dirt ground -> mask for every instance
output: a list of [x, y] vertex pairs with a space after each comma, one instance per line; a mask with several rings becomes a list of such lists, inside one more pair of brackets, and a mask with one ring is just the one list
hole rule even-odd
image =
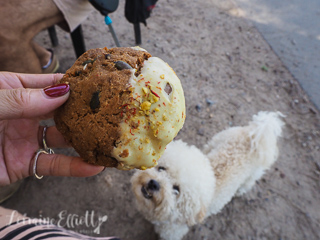
[[[237, 16], [237, 9], [230, 1], [206, 0], [202, 1], [188, 0], [160, 0], [153, 12], [152, 17], [147, 20], [148, 26], [142, 26], [142, 47], [148, 50], [151, 54], [167, 61], [181, 79], [185, 93], [187, 109], [186, 124], [177, 137], [200, 148], [216, 133], [228, 127], [248, 124], [253, 115], [261, 110], [280, 111], [286, 115], [284, 133], [279, 145], [281, 155], [276, 163], [256, 185], [252, 191], [242, 197], [234, 198], [220, 213], [205, 220], [203, 224], [192, 227], [184, 240], [205, 239], [310, 239], [320, 239], [320, 126], [319, 113], [295, 80], [262, 37], [246, 20]], [[2, 205], [7, 207], [16, 209], [32, 217], [60, 220], [70, 229], [96, 236], [116, 235], [125, 240], [136, 239], [157, 240], [152, 225], [148, 222], [136, 211], [130, 186], [130, 178], [132, 171], [120, 171], [113, 169], [108, 169], [97, 176], [89, 178], [44, 177], [41, 181], [31, 178], [25, 180], [17, 193]], [[85, 40], [87, 49], [115, 45], [102, 16], [98, 12], [94, 12], [83, 25]], [[133, 27], [124, 17], [124, 2], [112, 16], [116, 32], [122, 46], [135, 46]], [[76, 59], [69, 34], [58, 30], [60, 45], [54, 49], [60, 61], [62, 72], [69, 68]], [[51, 45], [46, 31], [35, 38], [46, 47]], [[94, 221], [90, 223], [76, 222], [77, 216], [84, 216], [89, 212]], [[101, 226], [97, 226], [100, 216]]]

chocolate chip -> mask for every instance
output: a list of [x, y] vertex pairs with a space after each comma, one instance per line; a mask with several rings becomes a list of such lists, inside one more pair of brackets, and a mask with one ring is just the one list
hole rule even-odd
[[116, 63], [115, 61], [115, 66], [118, 70], [131, 69], [133, 68], [127, 63], [122, 61], [117, 61]]
[[81, 70], [77, 70], [76, 72], [75, 70], [75, 76], [79, 76], [82, 72]]
[[167, 83], [164, 89], [164, 90], [168, 95], [172, 92], [172, 88], [170, 84], [168, 83]]
[[100, 91], [97, 91], [93, 93], [91, 99], [90, 103], [90, 107], [92, 111], [97, 112], [97, 110], [98, 110], [100, 106], [100, 102], [99, 97]]

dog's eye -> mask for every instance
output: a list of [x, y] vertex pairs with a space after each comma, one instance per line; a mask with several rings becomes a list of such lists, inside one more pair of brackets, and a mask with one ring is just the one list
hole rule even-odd
[[180, 189], [179, 186], [175, 185], [174, 184], [173, 189], [175, 194], [178, 195], [180, 193]]
[[159, 168], [158, 166], [158, 171], [161, 172], [161, 171], [165, 171], [167, 169], [164, 167], [160, 166]]

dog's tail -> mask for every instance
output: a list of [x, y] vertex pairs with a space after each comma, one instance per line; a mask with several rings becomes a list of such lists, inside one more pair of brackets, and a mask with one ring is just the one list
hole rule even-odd
[[280, 112], [263, 112], [263, 111], [253, 116], [253, 121], [249, 123], [250, 130], [249, 135], [251, 139], [251, 154], [257, 154], [258, 162], [266, 167], [270, 167], [276, 160], [278, 156], [277, 140], [281, 136], [282, 130], [284, 123], [281, 119], [281, 117], [286, 117]]

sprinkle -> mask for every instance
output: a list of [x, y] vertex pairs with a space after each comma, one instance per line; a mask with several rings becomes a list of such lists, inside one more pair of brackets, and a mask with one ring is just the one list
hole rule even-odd
[[155, 103], [159, 101], [159, 97], [157, 97], [153, 95], [153, 103]]
[[120, 107], [121, 108], [128, 106], [130, 104], [125, 104]]
[[141, 78], [141, 79], [137, 81], [139, 82], [145, 80], [143, 79], [145, 78]]
[[158, 108], [153, 109], [158, 112], [161, 110]]
[[147, 168], [148, 167], [142, 166], [141, 165], [141, 170], [146, 170]]
[[144, 110], [149, 110], [151, 105], [152, 104], [148, 101], [146, 101], [141, 104], [141, 109]]
[[155, 156], [156, 154], [153, 150], [152, 156]]
[[162, 90], [162, 88], [157, 86], [156, 87], [157, 89]]
[[163, 105], [166, 106], [165, 102], [163, 102]]
[[130, 134], [133, 135], [135, 134], [132, 133], [132, 129], [130, 129]]
[[157, 130], [154, 130], [154, 135], [156, 138], [159, 132], [158, 128]]
[[146, 94], [148, 93], [148, 89], [146, 87], [142, 87], [142, 91]]
[[160, 96], [152, 90], [150, 88], [150, 90], [152, 93], [153, 94], [157, 97], [160, 98]]
[[168, 119], [166, 115], [164, 113], [163, 115], [163, 120], [166, 121]]
[[149, 86], [147, 85], [150, 84], [150, 81], [146, 81], [148, 82], [145, 82], [145, 86]]
[[165, 75], [163, 74], [159, 76], [161, 77], [159, 78], [164, 79], [165, 77]]

